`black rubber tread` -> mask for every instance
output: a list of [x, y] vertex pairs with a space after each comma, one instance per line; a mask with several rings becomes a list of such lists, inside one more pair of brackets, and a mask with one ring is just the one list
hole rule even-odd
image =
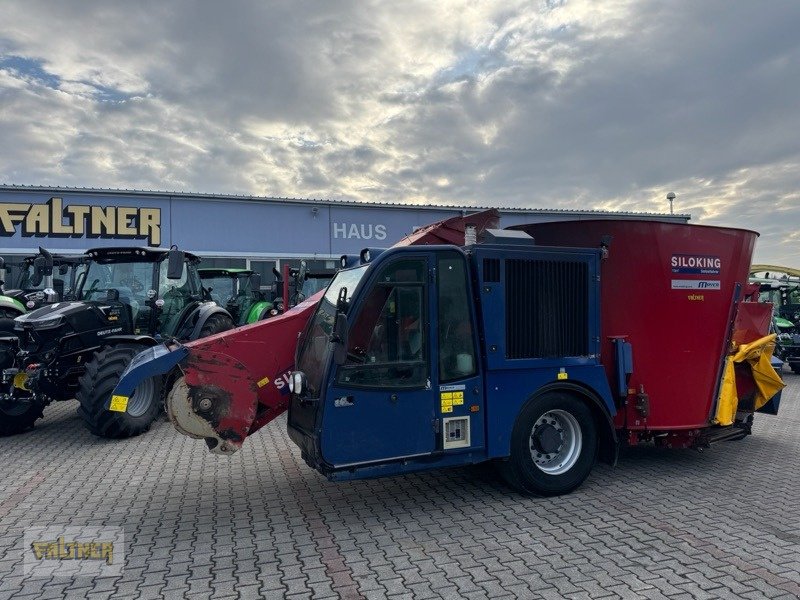
[[44, 404], [38, 403], [31, 403], [26, 411], [18, 415], [12, 415], [3, 410], [2, 404], [0, 404], [0, 438], [25, 432], [33, 428], [36, 421], [43, 416]]
[[146, 432], [157, 418], [162, 408], [161, 395], [161, 377], [157, 381], [154, 390], [154, 398], [144, 415], [134, 417], [126, 413], [108, 411], [106, 405], [122, 373], [134, 356], [145, 348], [140, 344], [119, 344], [105, 347], [96, 353], [86, 366], [86, 371], [79, 381], [79, 387], [76, 397], [80, 404], [78, 412], [88, 429], [97, 436], [116, 439], [131, 437]]
[[228, 315], [220, 314], [215, 314], [210, 316], [201, 329], [199, 334], [199, 338], [204, 338], [219, 333], [232, 329], [236, 326]]
[[[581, 485], [588, 476], [596, 460], [598, 449], [598, 440], [597, 427], [591, 410], [587, 404], [573, 395], [562, 392], [550, 392], [533, 399], [524, 406], [517, 419], [512, 432], [510, 459], [498, 463], [499, 471], [509, 485], [520, 492], [528, 495], [545, 496], [555, 496], [569, 493]], [[534, 464], [529, 447], [531, 432], [534, 424], [543, 413], [556, 409], [564, 410], [574, 416], [582, 430], [583, 438], [581, 454], [573, 467], [565, 473], [558, 475], [545, 474]]]
[[9, 309], [0, 309], [0, 335], [4, 335], [13, 334], [15, 325], [14, 318], [22, 314]]
[[797, 374], [800, 373], [800, 362], [791, 362], [793, 363], [788, 363], [792, 372]]

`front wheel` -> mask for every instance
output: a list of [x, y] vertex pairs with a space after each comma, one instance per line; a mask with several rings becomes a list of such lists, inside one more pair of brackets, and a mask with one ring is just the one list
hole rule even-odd
[[139, 384], [128, 399], [126, 412], [113, 412], [105, 408], [123, 372], [135, 355], [145, 348], [137, 344], [120, 344], [99, 350], [86, 366], [86, 371], [79, 381], [79, 389], [76, 396], [80, 404], [79, 413], [88, 429], [97, 436], [109, 438], [123, 438], [135, 436], [147, 431], [158, 416], [162, 407], [161, 395], [162, 379], [158, 377], [146, 379]]
[[502, 474], [510, 485], [522, 493], [544, 496], [554, 496], [568, 493], [579, 487], [588, 476], [594, 464], [597, 453], [598, 441], [596, 426], [591, 410], [584, 402], [569, 394], [558, 392], [549, 392], [529, 402], [520, 413], [512, 432], [510, 458], [500, 466]]
[[32, 400], [15, 400], [6, 401], [0, 400], [0, 436], [8, 436], [24, 432], [33, 428], [36, 421], [43, 416], [44, 403]]

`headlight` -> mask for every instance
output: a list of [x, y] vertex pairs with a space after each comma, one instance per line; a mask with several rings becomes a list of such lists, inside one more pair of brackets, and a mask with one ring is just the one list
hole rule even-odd
[[291, 373], [289, 380], [288, 385], [290, 392], [297, 395], [301, 395], [305, 390], [306, 376], [302, 371], [295, 371]]
[[29, 323], [36, 330], [49, 329], [57, 327], [61, 325], [64, 321], [63, 316], [58, 316], [50, 318], [39, 320], [29, 320], [25, 322]]

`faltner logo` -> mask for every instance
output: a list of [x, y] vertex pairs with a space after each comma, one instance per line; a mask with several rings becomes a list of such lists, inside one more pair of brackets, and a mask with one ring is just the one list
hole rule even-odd
[[53, 197], [44, 203], [0, 203], [0, 236], [11, 237], [20, 232], [23, 237], [35, 236], [52, 238], [67, 237], [77, 237], [121, 239], [146, 239], [151, 246], [160, 246], [161, 239], [160, 208], [152, 208], [113, 206], [104, 207], [75, 204], [64, 205], [62, 198]]

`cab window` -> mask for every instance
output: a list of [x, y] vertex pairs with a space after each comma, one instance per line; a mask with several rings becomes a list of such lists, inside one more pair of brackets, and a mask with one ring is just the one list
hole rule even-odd
[[353, 321], [348, 336], [348, 358], [346, 364], [339, 368], [337, 377], [338, 383], [346, 386], [375, 388], [424, 387], [428, 379], [428, 343], [425, 326], [426, 318], [425, 284], [426, 264], [425, 259], [404, 259], [390, 264], [381, 272]]
[[476, 358], [468, 292], [465, 258], [456, 252], [447, 252], [439, 257], [437, 266], [438, 282], [438, 291], [439, 378], [440, 382], [447, 382], [472, 376], [476, 373]]

